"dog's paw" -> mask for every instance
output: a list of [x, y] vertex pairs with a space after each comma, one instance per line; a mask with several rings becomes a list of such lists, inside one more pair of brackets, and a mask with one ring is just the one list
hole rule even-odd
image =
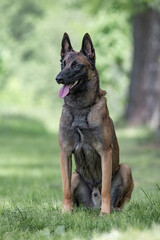
[[100, 215], [103, 215], [101, 216], [106, 215], [107, 215], [111, 213], [111, 209], [110, 204], [108, 204], [104, 203], [104, 205], [102, 202]]
[[62, 215], [63, 214], [69, 213], [70, 215], [71, 211], [71, 208], [69, 208], [63, 207], [62, 211]]
[[107, 205], [102, 205], [101, 207], [100, 216], [109, 215], [111, 212], [111, 210], [109, 206]]
[[70, 203], [69, 201], [68, 204], [63, 204], [62, 214], [63, 212], [63, 214], [66, 213], [71, 213], [72, 207], [72, 202]]
[[99, 217], [103, 217], [110, 214], [110, 212], [103, 212], [101, 211], [99, 215]]
[[117, 212], [121, 212], [123, 210], [121, 208], [117, 207], [113, 209]]

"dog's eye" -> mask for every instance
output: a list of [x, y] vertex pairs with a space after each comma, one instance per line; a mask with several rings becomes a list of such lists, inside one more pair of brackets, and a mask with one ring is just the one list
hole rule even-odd
[[61, 64], [61, 69], [63, 70], [66, 65], [66, 61], [62, 61]]
[[71, 66], [72, 68], [76, 67], [77, 64], [76, 61], [74, 61]]

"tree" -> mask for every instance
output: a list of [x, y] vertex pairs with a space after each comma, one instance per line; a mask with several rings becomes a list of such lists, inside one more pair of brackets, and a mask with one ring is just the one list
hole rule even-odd
[[[127, 0], [113, 0], [109, 1], [101, 0], [94, 0], [91, 7], [90, 3], [83, 0], [79, 0], [78, 4], [85, 5], [90, 12], [93, 16], [98, 15], [97, 13], [105, 9], [108, 16], [111, 13], [118, 13], [118, 23], [116, 20], [116, 25], [121, 24], [121, 19], [123, 15], [127, 13], [131, 20], [130, 25], [133, 30], [133, 63], [131, 69], [131, 73], [129, 90], [127, 108], [126, 106], [125, 116], [128, 122], [136, 124], [147, 124], [152, 127], [156, 129], [160, 129], [160, 0], [131, 0], [133, 1]], [[119, 57], [123, 58], [125, 54], [122, 52], [120, 52]], [[108, 31], [106, 31], [105, 34], [106, 42], [108, 37]], [[113, 31], [113, 25], [109, 28]], [[110, 64], [109, 69], [114, 65]], [[121, 49], [125, 52], [125, 47]], [[107, 63], [107, 55], [105, 60]], [[114, 58], [115, 64], [116, 62], [116, 58]], [[102, 35], [101, 31], [99, 35]], [[121, 90], [118, 94], [123, 91]]]
[[126, 112], [126, 116], [127, 120], [131, 123], [142, 124], [147, 124], [152, 127], [156, 129], [160, 129], [160, 11], [152, 8], [147, 8], [143, 12], [133, 15], [132, 19], [133, 29], [133, 42], [134, 46], [133, 59], [133, 64], [131, 74], [131, 78], [129, 90], [129, 100]]

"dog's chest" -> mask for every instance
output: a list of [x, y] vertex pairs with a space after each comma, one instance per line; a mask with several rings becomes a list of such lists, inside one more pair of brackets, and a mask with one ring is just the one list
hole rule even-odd
[[75, 147], [79, 144], [81, 145], [83, 144], [87, 144], [93, 147], [93, 144], [92, 144], [95, 140], [95, 138], [97, 139], [96, 141], [100, 141], [100, 136], [99, 132], [100, 132], [98, 127], [91, 127], [89, 122], [88, 121], [88, 117], [89, 111], [86, 110], [86, 111], [81, 112], [77, 111], [74, 114], [70, 125], [69, 130], [72, 134], [73, 139], [74, 149], [75, 151]]
[[74, 155], [76, 167], [77, 170], [85, 181], [88, 181], [94, 183], [101, 180], [102, 173], [101, 172], [101, 159], [99, 154], [103, 147], [103, 126], [99, 120], [101, 118], [99, 114], [94, 114], [99, 110], [93, 111], [96, 110], [92, 108], [79, 110], [77, 109], [72, 109], [66, 106], [64, 106], [61, 119], [59, 137], [60, 135], [60, 141], [63, 146], [64, 151], [69, 155], [72, 154]]
[[61, 141], [63, 144], [63, 148], [67, 148], [66, 149], [68, 152], [69, 150], [73, 153], [78, 145], [87, 144], [91, 147], [94, 148], [101, 145], [102, 141], [102, 126], [96, 125], [94, 120], [91, 125], [89, 116], [91, 111], [89, 109], [75, 110], [77, 109], [71, 110], [67, 108], [64, 108], [62, 114], [61, 122], [60, 127], [60, 135]]
[[73, 153], [75, 158], [76, 168], [83, 178], [94, 182], [101, 179], [101, 164], [100, 157], [95, 148], [95, 143], [100, 144], [101, 144], [101, 142], [100, 129], [95, 127], [96, 128], [91, 128], [89, 124], [87, 116], [89, 115], [86, 113], [84, 114], [75, 114], [72, 121], [70, 131], [72, 132], [73, 146]]
[[83, 114], [78, 113], [75, 115], [73, 115], [73, 119], [71, 123], [71, 128], [76, 130], [76, 128], [87, 129], [88, 129], [89, 125], [88, 127], [87, 114], [88, 113], [81, 115]]

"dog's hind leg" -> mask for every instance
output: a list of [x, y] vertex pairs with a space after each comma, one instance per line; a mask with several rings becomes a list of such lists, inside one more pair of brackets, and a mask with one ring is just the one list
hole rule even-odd
[[71, 180], [71, 189], [72, 199], [73, 203], [78, 205], [78, 201], [77, 203], [78, 200], [76, 198], [75, 192], [79, 185], [81, 180], [79, 174], [76, 172], [75, 171], [72, 175]]
[[76, 204], [78, 206], [81, 204], [83, 204], [86, 208], [91, 207], [92, 203], [91, 194], [91, 192], [89, 188], [85, 182], [81, 179], [80, 175], [76, 172], [75, 171], [72, 175], [71, 182], [71, 191], [73, 204]]
[[112, 180], [111, 189], [111, 208], [114, 209], [121, 209], [124, 205], [125, 202], [130, 200], [131, 196], [134, 186], [134, 184], [131, 171], [128, 165], [124, 164], [121, 164], [119, 169], [118, 171]]

